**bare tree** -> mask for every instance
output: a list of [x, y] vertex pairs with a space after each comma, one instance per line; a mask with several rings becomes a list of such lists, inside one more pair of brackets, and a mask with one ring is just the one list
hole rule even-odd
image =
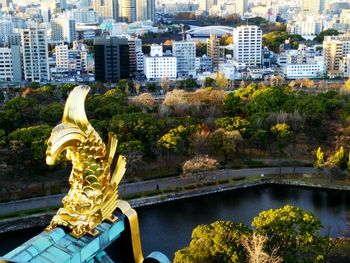
[[243, 245], [246, 250], [249, 263], [280, 263], [282, 262], [282, 258], [277, 255], [278, 251], [278, 249], [273, 249], [272, 253], [270, 255], [264, 251], [264, 247], [267, 241], [267, 238], [268, 237], [254, 233], [253, 234], [250, 238], [244, 238], [242, 242]]

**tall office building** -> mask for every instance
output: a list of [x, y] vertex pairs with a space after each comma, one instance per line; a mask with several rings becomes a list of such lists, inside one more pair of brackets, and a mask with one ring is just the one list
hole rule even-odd
[[233, 33], [234, 45], [234, 59], [239, 63], [243, 63], [249, 67], [255, 67], [261, 65], [262, 53], [262, 30], [258, 27], [254, 25], [250, 25], [248, 26], [240, 26], [234, 29]]
[[177, 58], [177, 72], [179, 76], [195, 76], [196, 62], [196, 47], [195, 42], [191, 41], [174, 41], [172, 45], [173, 56]]
[[119, 2], [121, 1], [115, 0], [93, 0], [93, 9], [97, 12], [101, 19], [114, 19], [115, 21], [119, 21]]
[[236, 0], [236, 13], [240, 15], [241, 16], [243, 16], [247, 11], [248, 13], [248, 0]]
[[119, 21], [124, 22], [129, 22], [127, 23], [135, 22], [136, 20], [137, 15], [136, 14], [136, 1], [138, 0], [119, 0]]
[[155, 0], [136, 0], [136, 17], [137, 21], [146, 21], [150, 20], [153, 21], [155, 20]]
[[64, 18], [53, 18], [55, 19], [51, 19], [51, 30], [52, 28], [51, 35], [51, 41], [55, 43], [61, 43], [62, 41], [70, 43], [76, 40], [76, 33], [75, 20]]
[[207, 55], [211, 58], [212, 62], [212, 66], [213, 68], [217, 68], [219, 64], [219, 53], [220, 39], [218, 39], [216, 35], [211, 34], [209, 39], [207, 39]]
[[329, 9], [330, 4], [330, 0], [301, 0], [301, 8], [303, 12], [305, 12], [317, 14], [321, 14], [326, 13]]
[[112, 37], [107, 36], [105, 37], [94, 38], [94, 46], [95, 68], [95, 77], [96, 81], [117, 81], [121, 79], [128, 78], [130, 74], [129, 49], [128, 39], [124, 38]]
[[23, 63], [24, 77], [27, 81], [43, 83], [50, 81], [50, 76], [48, 58], [48, 44], [47, 39], [46, 28], [36, 25], [29, 28], [21, 30], [21, 39], [23, 59]]

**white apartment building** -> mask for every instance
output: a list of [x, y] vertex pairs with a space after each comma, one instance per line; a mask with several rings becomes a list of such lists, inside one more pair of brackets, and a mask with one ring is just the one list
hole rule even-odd
[[159, 79], [166, 77], [170, 79], [176, 79], [177, 73], [177, 58], [173, 56], [165, 55], [164, 57], [162, 47], [163, 46], [154, 44], [151, 47], [151, 51], [150, 56], [144, 56], [144, 73], [148, 80]]
[[35, 26], [28, 29], [23, 29], [21, 32], [21, 42], [23, 58], [23, 67], [25, 80], [29, 81], [34, 82], [44, 83], [50, 81], [49, 65], [48, 60], [48, 43], [47, 39], [46, 28]]
[[350, 54], [350, 34], [343, 34], [345, 35], [331, 36], [326, 36], [324, 39], [323, 45], [324, 59], [326, 65], [327, 71], [328, 71], [333, 74], [337, 75], [337, 73], [341, 73], [340, 70], [340, 61], [349, 54]]
[[21, 70], [20, 47], [18, 46], [11, 46], [11, 48], [0, 48], [0, 82], [7, 81], [21, 81], [22, 74]]
[[0, 81], [11, 81], [13, 78], [13, 68], [12, 53], [10, 48], [0, 48]]
[[190, 76], [194, 77], [196, 74], [195, 65], [196, 67], [196, 47], [195, 42], [191, 41], [174, 41], [172, 45], [172, 48], [173, 56], [177, 58], [177, 72], [179, 76]]
[[70, 43], [76, 40], [76, 33], [75, 20], [64, 18], [53, 18], [55, 19], [51, 19], [51, 41], [54, 43], [61, 43], [62, 41]]
[[98, 24], [99, 22], [99, 16], [97, 12], [93, 10], [89, 10], [75, 9], [76, 10], [72, 10], [71, 13], [70, 17], [74, 20], [75, 20], [77, 24]]
[[240, 26], [234, 29], [233, 33], [234, 45], [234, 60], [240, 63], [244, 63], [248, 67], [253, 67], [260, 66], [262, 62], [262, 30], [258, 27], [254, 25], [249, 25], [247, 26]]
[[68, 51], [68, 45], [60, 44], [62, 45], [56, 45], [55, 49], [56, 51], [55, 56], [56, 54], [56, 71], [59, 72], [68, 72], [69, 68]]
[[289, 79], [296, 79], [311, 78], [309, 79], [316, 78], [323, 78], [325, 73], [325, 66], [324, 61], [322, 56], [311, 58], [306, 58], [306, 61], [303, 63], [287, 63], [284, 67], [284, 73], [286, 78]]

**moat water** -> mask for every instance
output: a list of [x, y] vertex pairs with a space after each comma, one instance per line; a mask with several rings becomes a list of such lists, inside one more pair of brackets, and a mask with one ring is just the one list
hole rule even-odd
[[[189, 244], [193, 228], [200, 224], [207, 224], [219, 220], [228, 220], [245, 223], [249, 225], [254, 217], [261, 211], [273, 208], [279, 208], [287, 204], [294, 205], [311, 212], [321, 219], [324, 227], [320, 233], [332, 236], [343, 236], [350, 237], [350, 228], [347, 222], [347, 217], [350, 216], [350, 191], [345, 191], [325, 190], [285, 186], [270, 185], [265, 186], [236, 190], [215, 194], [169, 202], [140, 208], [136, 209], [139, 216], [142, 245], [145, 256], [154, 251], [160, 251], [164, 253], [172, 260], [175, 251]], [[43, 230], [35, 228], [26, 230], [0, 235], [0, 255], [3, 255], [38, 233]]]

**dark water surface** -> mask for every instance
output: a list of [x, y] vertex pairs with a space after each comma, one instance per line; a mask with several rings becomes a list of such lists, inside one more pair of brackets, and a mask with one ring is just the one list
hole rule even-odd
[[[185, 246], [189, 243], [193, 228], [200, 224], [207, 224], [219, 220], [230, 220], [250, 224], [253, 218], [261, 211], [281, 207], [287, 204], [295, 205], [313, 213], [320, 218], [324, 226], [321, 234], [328, 234], [332, 236], [350, 236], [350, 229], [346, 222], [347, 215], [350, 214], [350, 192], [329, 190], [309, 189], [308, 188], [273, 185], [237, 190], [193, 198], [176, 201], [168, 202], [156, 205], [139, 208], [137, 210], [139, 216], [141, 237], [144, 254], [145, 256], [154, 251], [160, 251], [164, 253], [172, 260], [175, 251]], [[3, 255], [41, 231], [43, 229], [37, 229], [36, 228], [0, 235], [0, 255]]]

